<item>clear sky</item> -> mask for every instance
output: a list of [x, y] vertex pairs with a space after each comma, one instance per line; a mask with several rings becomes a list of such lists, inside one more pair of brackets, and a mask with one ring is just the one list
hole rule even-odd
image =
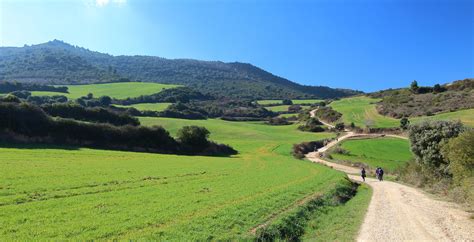
[[22, 46], [26, 44], [36, 44], [56, 39], [90, 49], [115, 55], [153, 55], [168, 58], [189, 58], [207, 60], [238, 61], [251, 63], [275, 74], [303, 84], [350, 88], [368, 91], [392, 87], [406, 86], [415, 79], [422, 85], [442, 83], [474, 76], [474, 0], [307, 0], [201, 0], [71, 0], [67, 1], [37, 0], [0, 0], [0, 46]]

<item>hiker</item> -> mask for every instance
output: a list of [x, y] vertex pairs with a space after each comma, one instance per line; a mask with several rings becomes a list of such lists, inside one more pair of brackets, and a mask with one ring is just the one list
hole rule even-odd
[[364, 182], [365, 182], [366, 172], [365, 168], [362, 168], [361, 172], [361, 176]]
[[383, 181], [383, 178], [384, 172], [382, 168], [380, 168], [379, 171], [378, 178], [379, 176], [379, 181]]
[[376, 177], [378, 179], [379, 179], [379, 175], [380, 167], [377, 167], [375, 171]]

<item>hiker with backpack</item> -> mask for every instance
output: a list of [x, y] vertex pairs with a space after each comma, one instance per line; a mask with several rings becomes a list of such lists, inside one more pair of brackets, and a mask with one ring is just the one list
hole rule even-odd
[[378, 179], [379, 179], [379, 175], [380, 167], [377, 167], [375, 171], [376, 177]]
[[378, 175], [379, 181], [383, 181], [383, 178], [384, 172], [382, 168], [380, 168], [379, 171]]
[[366, 172], [365, 168], [362, 168], [361, 172], [361, 176], [364, 182], [365, 182]]

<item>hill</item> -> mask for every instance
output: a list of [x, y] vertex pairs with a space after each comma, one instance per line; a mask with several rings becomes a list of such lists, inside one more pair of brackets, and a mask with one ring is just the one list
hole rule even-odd
[[305, 86], [275, 75], [250, 64], [237, 62], [227, 63], [216, 61], [204, 61], [188, 59], [168, 59], [151, 56], [114, 56], [97, 52], [71, 45], [61, 41], [55, 40], [42, 44], [20, 47], [0, 47], [0, 80], [56, 84], [82, 84], [102, 82], [127, 81], [159, 82], [165, 84], [173, 84], [186, 85], [204, 93], [228, 97], [258, 99], [309, 98], [333, 98], [350, 96], [361, 92], [344, 89], [335, 89], [323, 86]]

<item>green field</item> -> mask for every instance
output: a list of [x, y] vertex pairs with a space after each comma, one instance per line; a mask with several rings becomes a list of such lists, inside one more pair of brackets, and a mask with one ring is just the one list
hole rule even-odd
[[304, 241], [353, 241], [357, 236], [360, 226], [362, 223], [368, 207], [372, 194], [372, 190], [367, 185], [363, 184], [358, 188], [356, 195], [346, 203], [342, 205], [334, 207], [326, 207], [312, 216], [308, 224], [305, 229], [305, 234], [302, 239]]
[[[325, 100], [319, 99], [294, 99], [292, 100], [293, 104], [308, 104], [317, 103]], [[261, 105], [277, 104], [281, 104], [283, 100], [258, 100], [257, 103]]]
[[357, 126], [364, 127], [368, 124], [372, 127], [398, 127], [400, 123], [397, 119], [386, 117], [378, 113], [375, 108], [375, 102], [379, 101], [379, 99], [375, 99], [364, 96], [357, 97], [347, 98], [332, 102], [330, 105], [333, 109], [343, 114], [342, 119], [343, 123], [349, 124], [352, 122]]
[[162, 111], [166, 109], [172, 103], [139, 103], [141, 104], [127, 105], [128, 106], [122, 105], [115, 105], [113, 106], [125, 108], [132, 107], [138, 109], [136, 110], [145, 111]]
[[413, 156], [409, 148], [409, 141], [401, 138], [383, 137], [384, 138], [366, 139], [351, 139], [342, 142], [341, 146], [344, 150], [349, 151], [349, 154], [344, 154], [330, 153], [334, 160], [347, 161], [353, 163], [359, 162], [367, 165], [372, 168], [381, 167], [388, 171], [392, 171], [403, 165], [413, 157]]
[[69, 93], [47, 92], [36, 91], [32, 92], [32, 95], [43, 96], [64, 95], [71, 99], [76, 99], [80, 97], [85, 96], [89, 93], [92, 93], [96, 97], [105, 96], [109, 96], [113, 98], [122, 99], [129, 97], [137, 97], [141, 95], [148, 95], [158, 93], [166, 88], [174, 88], [179, 86], [177, 85], [161, 84], [157, 83], [133, 82], [121, 82], [119, 83], [91, 84], [85, 85], [64, 85], [68, 87]]
[[[264, 107], [267, 109], [274, 112], [284, 112], [288, 111], [288, 107], [291, 105], [280, 105], [278, 106], [274, 106]], [[301, 105], [302, 108], [304, 109], [310, 107], [310, 106]]]
[[326, 133], [310, 133], [297, 131], [295, 125], [285, 126], [271, 126], [255, 122], [231, 122], [220, 120], [186, 120], [166, 118], [139, 118], [142, 123], [148, 125], [162, 125], [174, 134], [183, 125], [204, 125], [212, 132], [211, 139], [231, 145], [241, 153], [231, 158], [219, 157], [185, 156], [83, 149], [25, 146], [0, 148], [0, 215], [0, 240], [13, 240], [116, 239], [172, 239], [189, 240], [249, 238], [253, 227], [266, 221], [274, 214], [315, 192], [324, 193], [345, 177], [342, 173], [309, 162], [294, 159], [290, 154], [292, 144], [303, 141], [316, 140], [334, 135]]
[[287, 118], [292, 117], [296, 117], [299, 115], [296, 113], [287, 113], [285, 114], [280, 114], [279, 117], [286, 117]]
[[[372, 127], [398, 127], [400, 123], [399, 119], [384, 116], [378, 113], [374, 104], [380, 100], [364, 96], [357, 96], [359, 97], [346, 98], [332, 102], [330, 105], [333, 109], [343, 114], [341, 122], [342, 121], [347, 124], [354, 122], [355, 126], [364, 127], [368, 124]], [[469, 110], [464, 110], [446, 113], [442, 113], [431, 116], [408, 118], [413, 123], [417, 123], [426, 120], [460, 120], [468, 126], [474, 127], [474, 109], [467, 109]]]

